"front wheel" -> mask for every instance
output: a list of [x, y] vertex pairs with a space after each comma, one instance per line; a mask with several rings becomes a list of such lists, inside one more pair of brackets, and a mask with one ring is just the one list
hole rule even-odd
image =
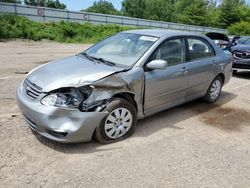
[[203, 99], [208, 103], [212, 103], [216, 102], [220, 95], [223, 83], [221, 77], [219, 76], [217, 76], [212, 82], [207, 91], [206, 94]]
[[135, 107], [129, 102], [125, 99], [117, 98], [110, 102], [104, 110], [108, 112], [108, 113], [97, 127], [94, 134], [95, 138], [98, 142], [103, 143], [103, 144], [115, 142], [123, 139], [133, 134], [137, 120]]

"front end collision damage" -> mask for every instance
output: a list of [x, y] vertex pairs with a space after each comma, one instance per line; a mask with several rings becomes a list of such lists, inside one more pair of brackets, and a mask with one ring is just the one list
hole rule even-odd
[[53, 106], [45, 106], [40, 103], [40, 101], [44, 96], [45, 94], [41, 96], [36, 100], [30, 100], [25, 93], [22, 83], [17, 89], [16, 93], [16, 97], [18, 105], [24, 117], [28, 123], [30, 128], [34, 131], [45, 137], [55, 141], [66, 143], [75, 142], [86, 142], [91, 140], [95, 128], [107, 113], [103, 112], [87, 112], [83, 113], [77, 109], [64, 108], [60, 108]]
[[[105, 76], [95, 81], [85, 83], [83, 79], [79, 78], [79, 80], [74, 79], [74, 83], [76, 80], [78, 83], [77, 87], [90, 86], [92, 90], [90, 95], [83, 102], [78, 108], [74, 108], [51, 106], [46, 106], [40, 101], [45, 97], [54, 92], [63, 88], [54, 88], [49, 91], [43, 92], [41, 94], [38, 98], [34, 100], [29, 98], [26, 93], [23, 82], [17, 89], [17, 102], [30, 128], [41, 135], [55, 141], [64, 143], [81, 142], [85, 142], [90, 141], [95, 130], [101, 121], [108, 113], [108, 112], [103, 109], [116, 97], [122, 97], [134, 103], [138, 114], [138, 118], [143, 118], [143, 105], [144, 83], [144, 71], [140, 67], [127, 70], [117, 71], [111, 75]], [[71, 85], [73, 86], [73, 83], [68, 83], [67, 87]]]
[[99, 112], [103, 110], [113, 98], [117, 97], [121, 97], [126, 99], [130, 101], [136, 107], [138, 114], [138, 118], [140, 119], [144, 117], [143, 112], [143, 106], [144, 84], [144, 73], [143, 69], [139, 68], [135, 68], [127, 71], [118, 72], [94, 82], [91, 84], [92, 90], [91, 94], [83, 103], [79, 108], [80, 111], [87, 112], [96, 111], [94, 112]]

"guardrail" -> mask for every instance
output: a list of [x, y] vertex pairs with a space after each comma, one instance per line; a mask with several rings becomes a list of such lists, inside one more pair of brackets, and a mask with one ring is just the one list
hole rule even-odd
[[152, 28], [159, 28], [180, 30], [191, 31], [201, 33], [213, 32], [226, 33], [226, 30], [217, 28], [205, 27], [190, 25], [175, 23], [159, 21], [141, 19], [121, 16], [110, 15], [93, 13], [85, 12], [79, 12], [67, 10], [56, 9], [41, 7], [29, 6], [17, 4], [7, 3], [0, 2], [0, 14], [10, 13], [18, 15], [27, 17], [31, 20], [39, 22], [56, 22], [64, 20], [64, 21], [75, 22], [83, 23], [90, 22], [94, 24], [117, 24], [121, 25], [130, 26]]

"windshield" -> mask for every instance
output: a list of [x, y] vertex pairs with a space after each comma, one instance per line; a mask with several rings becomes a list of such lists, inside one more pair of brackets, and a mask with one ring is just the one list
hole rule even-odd
[[247, 39], [247, 40], [242, 43], [245, 45], [250, 45], [250, 38]]
[[122, 66], [129, 67], [136, 63], [140, 58], [154, 43], [154, 42], [158, 40], [158, 38], [144, 35], [128, 33], [120, 33], [118, 34], [113, 36], [97, 44], [85, 51], [86, 54], [93, 58], [97, 58], [117, 64]]
[[237, 40], [238, 44], [245, 44], [243, 43], [249, 39], [246, 37], [242, 37]]

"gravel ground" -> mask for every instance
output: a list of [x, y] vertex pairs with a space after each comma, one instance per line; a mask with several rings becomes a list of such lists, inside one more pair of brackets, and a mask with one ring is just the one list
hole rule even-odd
[[232, 78], [229, 84], [225, 86], [218, 102], [213, 105], [205, 104], [199, 100], [165, 111], [143, 120], [139, 121], [136, 132], [132, 137], [117, 143], [106, 145], [101, 145], [97, 143], [61, 144], [53, 142], [31, 132], [21, 115], [15, 101], [15, 89], [29, 70], [39, 65], [54, 59], [62, 58], [81, 51], [90, 45], [70, 44], [61, 44], [49, 42], [13, 41], [9, 42], [0, 42], [0, 151], [0, 187], [54, 187], [58, 186], [71, 187], [237, 187], [250, 188], [250, 72], [240, 72]]

